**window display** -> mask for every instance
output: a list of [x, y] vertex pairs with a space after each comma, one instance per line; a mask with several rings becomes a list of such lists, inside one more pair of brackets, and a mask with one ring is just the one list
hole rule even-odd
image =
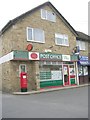
[[68, 69], [65, 65], [64, 68], [64, 72], [63, 70], [65, 76], [66, 75], [68, 74]]
[[84, 75], [88, 75], [88, 67], [86, 65], [84, 68], [83, 66], [84, 74]]
[[88, 67], [86, 66], [79, 66], [79, 76], [84, 76], [88, 75]]
[[70, 65], [69, 72], [70, 70], [70, 75], [75, 75], [75, 72], [74, 65]]
[[[62, 66], [61, 65], [57, 66], [59, 65], [43, 65], [41, 62], [39, 68], [40, 66], [40, 80], [42, 81], [46, 81], [51, 80], [49, 81], [54, 80], [62, 80], [63, 79], [62, 76]], [[41, 64], [42, 64], [42, 65], [41, 66]]]
[[79, 75], [80, 76], [84, 75], [83, 74], [83, 67], [81, 66], [79, 66], [79, 71], [78, 69]]
[[52, 79], [53, 80], [62, 80], [62, 71], [51, 71]]

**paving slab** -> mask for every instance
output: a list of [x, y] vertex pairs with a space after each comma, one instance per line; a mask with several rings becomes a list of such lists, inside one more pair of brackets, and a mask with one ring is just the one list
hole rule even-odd
[[51, 88], [47, 88], [43, 89], [45, 88], [35, 91], [31, 91], [23, 92], [14, 92], [11, 94], [18, 95], [23, 95], [34, 94], [46, 92], [54, 91], [59, 90], [70, 89], [75, 88], [82, 87], [90, 85], [90, 84], [85, 84], [81, 85], [77, 86], [78, 85], [72, 86], [67, 86], [63, 87]]

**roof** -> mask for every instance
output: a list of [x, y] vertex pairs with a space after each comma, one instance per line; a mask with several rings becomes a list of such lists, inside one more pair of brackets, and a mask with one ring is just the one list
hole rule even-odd
[[78, 31], [76, 31], [78, 35], [77, 37], [77, 41], [78, 40], [90, 41], [90, 36], [89, 36], [86, 34], [82, 32]]
[[63, 17], [60, 13], [51, 3], [52, 2], [46, 2], [42, 4], [27, 12], [22, 14], [22, 15], [19, 16], [11, 20], [2, 28], [1, 33], [2, 34], [8, 30], [9, 28], [20, 20], [24, 18], [29, 15], [30, 15], [37, 10], [46, 5], [50, 6], [62, 20], [65, 24], [76, 37], [77, 35], [77, 33], [67, 20]]

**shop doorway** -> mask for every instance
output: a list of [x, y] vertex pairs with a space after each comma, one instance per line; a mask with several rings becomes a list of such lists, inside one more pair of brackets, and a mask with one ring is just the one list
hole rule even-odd
[[68, 65], [63, 65], [63, 75], [64, 79], [63, 77], [64, 81], [64, 85], [69, 85], [69, 69]]

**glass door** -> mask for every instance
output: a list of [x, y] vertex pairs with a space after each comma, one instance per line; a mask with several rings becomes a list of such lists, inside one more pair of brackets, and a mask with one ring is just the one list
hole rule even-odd
[[63, 69], [64, 81], [64, 85], [69, 85], [69, 70], [68, 65], [63, 65]]

